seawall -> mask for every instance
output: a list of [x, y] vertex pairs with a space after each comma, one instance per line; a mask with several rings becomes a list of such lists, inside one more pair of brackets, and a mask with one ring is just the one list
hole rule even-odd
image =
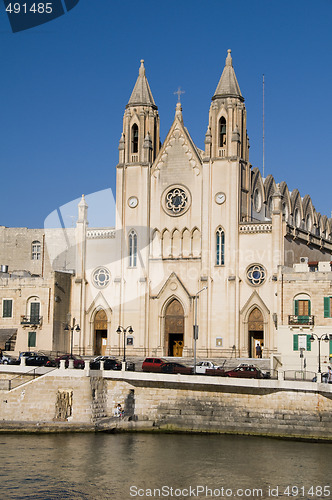
[[[332, 385], [309, 382], [296, 382], [277, 380], [234, 379], [218, 377], [131, 372], [97, 371], [65, 369], [55, 369], [33, 380], [29, 374], [19, 373], [19, 386], [8, 391], [8, 373], [0, 372], [0, 431], [58, 432], [63, 431], [153, 431], [230, 433], [260, 435], [285, 438], [332, 441]], [[118, 402], [125, 410], [125, 418], [114, 418], [114, 411]]]

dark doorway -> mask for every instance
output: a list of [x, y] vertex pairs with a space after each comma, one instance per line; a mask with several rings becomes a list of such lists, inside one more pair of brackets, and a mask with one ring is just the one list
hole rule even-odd
[[107, 337], [107, 316], [105, 310], [100, 310], [96, 313], [94, 322], [95, 336], [95, 342], [94, 355], [106, 355]]
[[261, 312], [257, 307], [252, 310], [249, 316], [248, 324], [249, 346], [249, 357], [254, 358], [262, 357], [263, 353], [264, 345], [264, 328], [263, 317]]
[[177, 299], [173, 299], [167, 307], [165, 317], [165, 335], [166, 351], [168, 356], [172, 356], [181, 357], [183, 349], [184, 341], [184, 314], [183, 307]]

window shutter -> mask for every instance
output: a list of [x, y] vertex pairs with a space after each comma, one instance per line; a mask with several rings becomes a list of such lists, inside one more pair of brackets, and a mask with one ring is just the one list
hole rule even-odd
[[28, 335], [28, 347], [36, 347], [36, 332], [29, 332]]
[[295, 300], [294, 303], [294, 313], [297, 317], [299, 308], [298, 300]]
[[307, 335], [307, 342], [306, 349], [307, 351], [311, 351], [311, 343], [310, 339], [311, 335]]
[[293, 349], [294, 351], [298, 351], [298, 335], [296, 334], [297, 335], [293, 335]]
[[308, 300], [308, 314], [310, 317], [311, 313], [311, 302], [312, 301]]
[[3, 303], [3, 316], [4, 318], [8, 318], [12, 317], [12, 300], [4, 300]]
[[330, 297], [324, 297], [324, 318], [327, 318], [331, 316], [330, 307]]
[[[330, 335], [329, 348], [329, 356], [331, 359], [332, 355], [332, 340]], [[330, 358], [330, 362], [332, 361]]]

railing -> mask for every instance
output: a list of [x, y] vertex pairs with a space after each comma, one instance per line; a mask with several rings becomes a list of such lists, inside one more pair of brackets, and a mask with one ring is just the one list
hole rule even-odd
[[288, 324], [291, 325], [314, 325], [314, 316], [310, 315], [289, 315], [288, 320]]
[[288, 370], [284, 371], [284, 380], [297, 381], [313, 381], [316, 376], [315, 372], [300, 370]]
[[[12, 379], [8, 380], [8, 389], [9, 391], [22, 385], [30, 381], [31, 379], [27, 380], [22, 380], [22, 376], [28, 375], [32, 375], [32, 380], [36, 378], [41, 376], [43, 374], [37, 373], [37, 370], [45, 367], [34, 367], [34, 368], [17, 376]], [[53, 368], [53, 370], [48, 370], [47, 374], [48, 373], [58, 368]]]
[[42, 317], [36, 316], [26, 316], [22, 315], [21, 318], [21, 325], [40, 325], [42, 322]]

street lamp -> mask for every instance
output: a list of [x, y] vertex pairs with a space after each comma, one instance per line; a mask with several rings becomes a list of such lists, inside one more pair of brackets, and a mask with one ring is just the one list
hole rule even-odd
[[322, 340], [327, 342], [328, 340], [329, 342], [330, 338], [328, 334], [324, 334], [319, 337], [317, 334], [312, 333], [310, 337], [310, 342], [314, 342], [315, 338], [318, 340], [318, 361], [319, 359], [318, 373], [321, 373], [321, 366], [320, 347], [320, 343]]
[[65, 327], [64, 326], [64, 331], [69, 332], [67, 331], [71, 331], [71, 342], [70, 355], [72, 359], [73, 343], [73, 334], [74, 328], [76, 332], [80, 332], [81, 330], [78, 324], [74, 325], [71, 328], [67, 323]]
[[125, 353], [126, 345], [126, 336], [127, 330], [129, 334], [133, 334], [134, 331], [133, 330], [131, 326], [129, 326], [126, 328], [123, 327], [119, 325], [116, 331], [116, 333], [121, 334], [123, 331], [124, 337], [124, 347], [123, 362], [126, 362], [126, 357]]
[[206, 286], [204, 287], [196, 293], [195, 298], [195, 302], [194, 306], [195, 310], [195, 323], [193, 326], [194, 349], [194, 374], [196, 374], [196, 343], [198, 338], [198, 334], [197, 315], [197, 301], [198, 295], [209, 287]]

